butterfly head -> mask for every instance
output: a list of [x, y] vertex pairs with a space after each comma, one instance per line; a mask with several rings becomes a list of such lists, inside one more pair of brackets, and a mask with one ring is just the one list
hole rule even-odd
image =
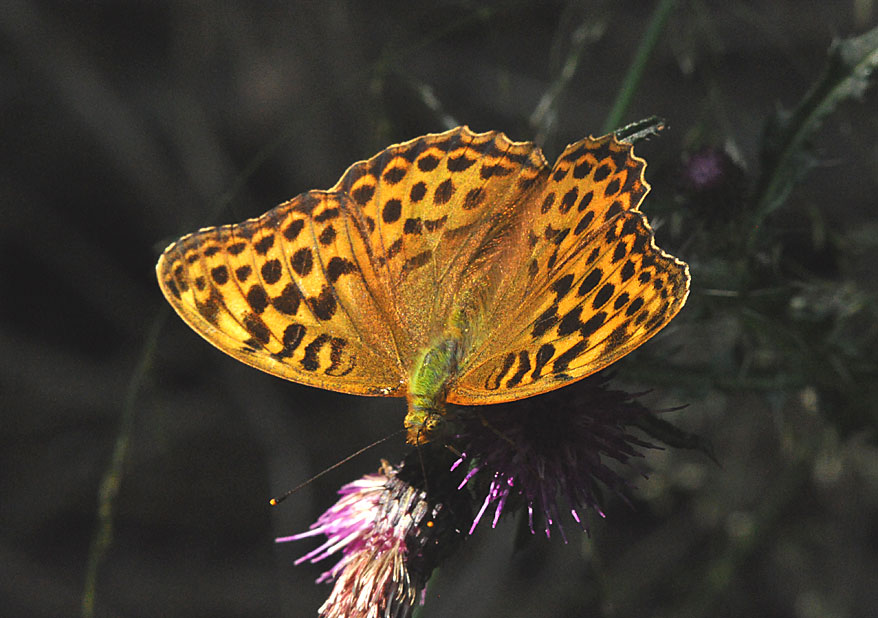
[[409, 412], [406, 417], [404, 424], [407, 431], [407, 443], [415, 445], [423, 445], [431, 441], [442, 420], [442, 413], [441, 409], [437, 408], [430, 409], [410, 407]]

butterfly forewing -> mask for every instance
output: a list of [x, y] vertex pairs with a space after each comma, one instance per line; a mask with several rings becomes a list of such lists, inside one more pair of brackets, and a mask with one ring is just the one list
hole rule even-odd
[[512, 142], [498, 132], [475, 134], [464, 126], [444, 133], [429, 135], [389, 148], [370, 159], [351, 166], [333, 189], [351, 196], [361, 212], [368, 231], [368, 244], [380, 283], [386, 291], [396, 337], [400, 344], [403, 360], [411, 364], [422, 351], [444, 332], [456, 305], [467, 300], [460, 297], [475, 293], [472, 288], [476, 273], [486, 260], [497, 257], [498, 240], [515, 220], [518, 207], [546, 171], [543, 156], [533, 144]]
[[365, 247], [366, 233], [361, 216], [345, 194], [315, 191], [301, 195], [258, 218], [236, 225], [204, 229], [184, 237], [167, 248], [157, 264], [157, 273], [163, 292], [179, 315], [208, 341], [239, 360], [283, 378], [327, 389], [366, 395], [402, 395], [405, 381], [391, 330], [376, 289], [374, 270]]

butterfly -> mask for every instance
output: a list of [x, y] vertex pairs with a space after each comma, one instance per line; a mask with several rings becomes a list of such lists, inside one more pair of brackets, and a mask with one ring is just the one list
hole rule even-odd
[[166, 248], [156, 266], [160, 288], [179, 316], [212, 345], [241, 361], [269, 373], [302, 384], [357, 395], [408, 397], [408, 411], [404, 423], [409, 444], [423, 444], [433, 439], [446, 414], [446, 404], [479, 405], [517, 400], [551, 391], [599, 371], [653, 337], [683, 306], [690, 290], [688, 265], [657, 248], [651, 227], [639, 207], [650, 187], [644, 179], [645, 162], [613, 134], [569, 144], [551, 168], [539, 148], [529, 142], [513, 142], [500, 132], [475, 133], [465, 126], [399, 143], [349, 167], [331, 190], [305, 192], [260, 216], [237, 224], [205, 228], [181, 238]]

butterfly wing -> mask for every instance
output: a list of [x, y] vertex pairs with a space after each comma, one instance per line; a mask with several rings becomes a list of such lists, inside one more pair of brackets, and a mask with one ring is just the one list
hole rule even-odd
[[376, 279], [383, 290], [404, 366], [411, 369], [419, 355], [446, 331], [455, 308], [473, 299], [461, 299], [460, 291], [472, 291], [472, 282], [481, 265], [495, 257], [500, 238], [514, 221], [521, 203], [543, 179], [547, 167], [540, 150], [528, 142], [513, 142], [500, 132], [475, 133], [463, 126], [443, 133], [427, 135], [386, 149], [371, 159], [353, 165], [332, 189], [352, 197], [362, 215], [368, 230], [367, 242], [373, 253]]
[[344, 193], [312, 191], [285, 203], [262, 216], [236, 225], [207, 228], [181, 238], [166, 249], [157, 263], [157, 275], [162, 291], [177, 313], [207, 341], [240, 361], [286, 379], [331, 390], [364, 395], [404, 395], [404, 374], [391, 330], [379, 300], [366, 225], [356, 205]]
[[606, 135], [599, 139], [587, 138], [568, 147], [557, 161], [540, 192], [522, 210], [521, 225], [528, 227], [528, 243], [519, 243], [523, 252], [517, 259], [516, 277], [507, 279], [485, 309], [484, 324], [496, 326], [461, 364], [460, 376], [449, 391], [448, 401], [460, 404], [487, 404], [519, 399], [552, 390], [599, 371], [651, 338], [682, 308], [689, 290], [688, 266], [656, 247], [650, 226], [638, 207], [649, 188], [643, 177], [645, 162], [631, 154], [631, 146]]

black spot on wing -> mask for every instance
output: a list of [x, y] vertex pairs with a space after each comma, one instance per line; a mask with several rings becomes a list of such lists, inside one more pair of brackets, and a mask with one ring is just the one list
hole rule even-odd
[[610, 354], [623, 345], [628, 338], [628, 322], [626, 322], [614, 329], [605, 342], [604, 353], [608, 355]]
[[252, 268], [248, 265], [242, 265], [235, 270], [235, 275], [239, 282], [246, 282], [252, 271]]
[[388, 169], [384, 172], [382, 177], [383, 181], [390, 185], [398, 184], [406, 174], [407, 170], [405, 167], [397, 166]]
[[283, 231], [284, 236], [287, 240], [294, 241], [298, 235], [304, 227], [304, 219], [294, 219]]
[[556, 295], [555, 303], [556, 303], [569, 292], [572, 286], [574, 278], [573, 273], [568, 273], [568, 274], [558, 279], [551, 285], [551, 289]]
[[270, 285], [278, 282], [283, 274], [283, 269], [279, 259], [272, 259], [267, 261], [262, 265], [261, 270], [262, 277], [265, 282]]
[[587, 343], [583, 340], [580, 340], [556, 358], [553, 364], [552, 372], [557, 374], [566, 371], [570, 362], [580, 355], [586, 348]]
[[428, 172], [434, 170], [437, 166], [439, 162], [439, 158], [432, 154], [428, 154], [418, 159], [416, 164], [419, 170], [423, 172]]
[[503, 364], [496, 375], [490, 376], [487, 378], [485, 385], [486, 390], [497, 390], [499, 387], [501, 382], [513, 365], [516, 357], [515, 354], [510, 352], [505, 358]]
[[410, 199], [414, 204], [422, 200], [426, 194], [427, 190], [426, 183], [420, 181], [411, 187], [410, 194]]
[[577, 207], [577, 211], [581, 212], [587, 209], [591, 202], [594, 194], [593, 191], [589, 191], [584, 194], [579, 203]]
[[578, 195], [578, 189], [574, 186], [563, 196], [562, 201], [559, 207], [560, 213], [567, 213], [572, 207], [575, 203], [577, 199]]
[[582, 307], [580, 306], [576, 306], [563, 316], [559, 322], [557, 331], [559, 336], [563, 337], [574, 333], [582, 327], [582, 323], [580, 318]]
[[264, 289], [259, 285], [257, 284], [252, 286], [247, 293], [246, 298], [247, 302], [256, 314], [261, 314], [265, 310], [269, 303], [269, 299]]
[[476, 159], [467, 157], [463, 154], [451, 157], [447, 160], [447, 167], [450, 172], [460, 172], [465, 170], [472, 166], [476, 161]]
[[441, 205], [447, 203], [451, 198], [454, 192], [454, 186], [451, 179], [446, 179], [436, 187], [434, 195], [434, 204]]
[[601, 165], [595, 170], [593, 178], [595, 182], [600, 182], [606, 179], [612, 172], [612, 167], [606, 163]]
[[247, 314], [242, 321], [243, 325], [250, 335], [258, 342], [263, 345], [267, 344], [270, 341], [271, 335], [270, 331], [261, 318], [253, 314]]
[[340, 213], [338, 208], [325, 208], [322, 212], [315, 216], [314, 217], [314, 221], [320, 223], [334, 219], [338, 217]]
[[308, 301], [316, 318], [322, 321], [330, 320], [334, 315], [337, 308], [337, 303], [332, 290], [329, 286], [324, 285], [318, 296], [309, 298]]
[[316, 371], [319, 367], [318, 355], [321, 348], [324, 345], [329, 341], [330, 336], [324, 333], [319, 335], [307, 345], [301, 363], [302, 367], [307, 371]]
[[447, 215], [443, 215], [443, 216], [437, 219], [429, 220], [424, 220], [424, 228], [429, 232], [433, 232], [443, 227], [447, 221], [448, 217]]
[[[615, 200], [608, 209], [605, 216], [605, 220], [608, 221], [620, 213], [623, 209], [621, 202], [619, 200]], [[623, 234], [624, 232], [624, 225], [623, 227]]]
[[595, 296], [592, 304], [593, 308], [598, 309], [602, 307], [613, 295], [615, 291], [614, 285], [610, 283], [605, 283]]
[[500, 177], [509, 175], [513, 170], [513, 168], [504, 166], [498, 163], [493, 165], [483, 165], [480, 171], [480, 176], [483, 180], [487, 180], [494, 176]]
[[313, 256], [311, 251], [308, 247], [304, 247], [297, 250], [293, 255], [291, 259], [291, 267], [298, 275], [303, 277], [308, 275], [311, 271], [313, 267]]
[[557, 312], [557, 304], [553, 304], [540, 315], [535, 321], [532, 331], [532, 336], [537, 339], [543, 335], [558, 322], [559, 318]]
[[274, 234], [267, 234], [253, 245], [254, 249], [258, 255], [265, 255], [269, 249], [273, 246], [275, 238]]
[[639, 311], [644, 304], [644, 299], [641, 297], [636, 297], [630, 304], [626, 310], [625, 315], [629, 317], [633, 315]]
[[369, 184], [363, 184], [353, 191], [351, 195], [356, 203], [362, 206], [367, 204], [374, 194], [375, 190], [375, 185]]
[[624, 241], [619, 241], [614, 250], [612, 258], [612, 263], [616, 263], [629, 254], [628, 247]]
[[349, 363], [347, 367], [340, 370], [344, 349], [347, 344], [347, 340], [337, 337], [332, 337], [330, 341], [330, 366], [325, 370], [325, 374], [338, 377], [346, 375], [352, 371], [355, 365], [355, 359], [349, 355]]
[[356, 265], [352, 262], [344, 258], [335, 255], [329, 262], [326, 269], [328, 280], [332, 283], [336, 282], [342, 275], [348, 274], [356, 270]]
[[531, 367], [530, 360], [527, 351], [521, 351], [519, 354], [519, 367], [517, 371], [506, 383], [506, 388], [511, 388], [519, 384], [528, 371], [530, 371]]
[[538, 350], [535, 356], [535, 362], [533, 371], [531, 375], [532, 380], [535, 381], [540, 378], [542, 369], [552, 358], [555, 352], [555, 349], [553, 345], [547, 343], [541, 346]]
[[479, 206], [484, 202], [485, 196], [485, 191], [480, 187], [469, 190], [465, 198], [462, 208], [465, 210], [470, 210]]
[[321, 245], [326, 246], [330, 244], [334, 241], [336, 237], [336, 233], [335, 229], [332, 225], [328, 225], [321, 233], [318, 238], [318, 241]]
[[621, 187], [621, 183], [619, 178], [614, 178], [606, 187], [604, 193], [604, 197], [608, 198], [613, 196], [619, 193]]
[[594, 211], [587, 211], [580, 220], [574, 230], [574, 235], [579, 235], [588, 228], [594, 218]]
[[402, 207], [402, 202], [398, 199], [394, 198], [387, 201], [382, 211], [382, 217], [385, 223], [394, 223], [400, 218]]
[[386, 259], [391, 259], [399, 253], [402, 248], [402, 238], [399, 238], [391, 244], [387, 250], [386, 255]]
[[283, 360], [291, 357], [300, 344], [306, 332], [305, 327], [299, 324], [294, 323], [287, 326], [282, 337], [283, 349], [279, 352], [270, 355], [277, 360]]
[[432, 250], [427, 249], [427, 250], [407, 259], [404, 264], [402, 270], [404, 272], [409, 272], [425, 265], [429, 262], [432, 257]]
[[586, 339], [600, 328], [604, 323], [607, 317], [607, 313], [602, 311], [595, 314], [589, 318], [586, 322], [582, 324], [580, 331], [581, 336]]
[[301, 295], [297, 287], [293, 284], [289, 283], [284, 288], [280, 295], [272, 299], [272, 305], [280, 312], [287, 315], [294, 315], [297, 313], [301, 299]]
[[404, 224], [403, 231], [404, 234], [409, 234], [420, 235], [423, 230], [423, 224], [421, 218], [407, 218]]
[[581, 297], [586, 295], [596, 287], [603, 277], [603, 272], [598, 268], [594, 268], [582, 282], [576, 294]]
[[222, 301], [214, 289], [211, 294], [205, 302], [197, 302], [197, 308], [200, 314], [210, 323], [216, 325], [218, 315]]
[[229, 278], [227, 266], [222, 265], [215, 267], [211, 270], [211, 276], [215, 282], [219, 285], [223, 285], [228, 282]]
[[591, 163], [588, 160], [584, 159], [574, 167], [573, 175], [575, 179], [583, 179], [589, 174], [593, 167]]
[[176, 298], [179, 299], [181, 298], [181, 294], [174, 280], [170, 278], [166, 278], [165, 282], [167, 287]]
[[306, 330], [304, 326], [299, 324], [294, 323], [287, 326], [284, 331], [282, 339], [285, 346], [290, 346], [293, 350], [300, 344], [305, 334]]

